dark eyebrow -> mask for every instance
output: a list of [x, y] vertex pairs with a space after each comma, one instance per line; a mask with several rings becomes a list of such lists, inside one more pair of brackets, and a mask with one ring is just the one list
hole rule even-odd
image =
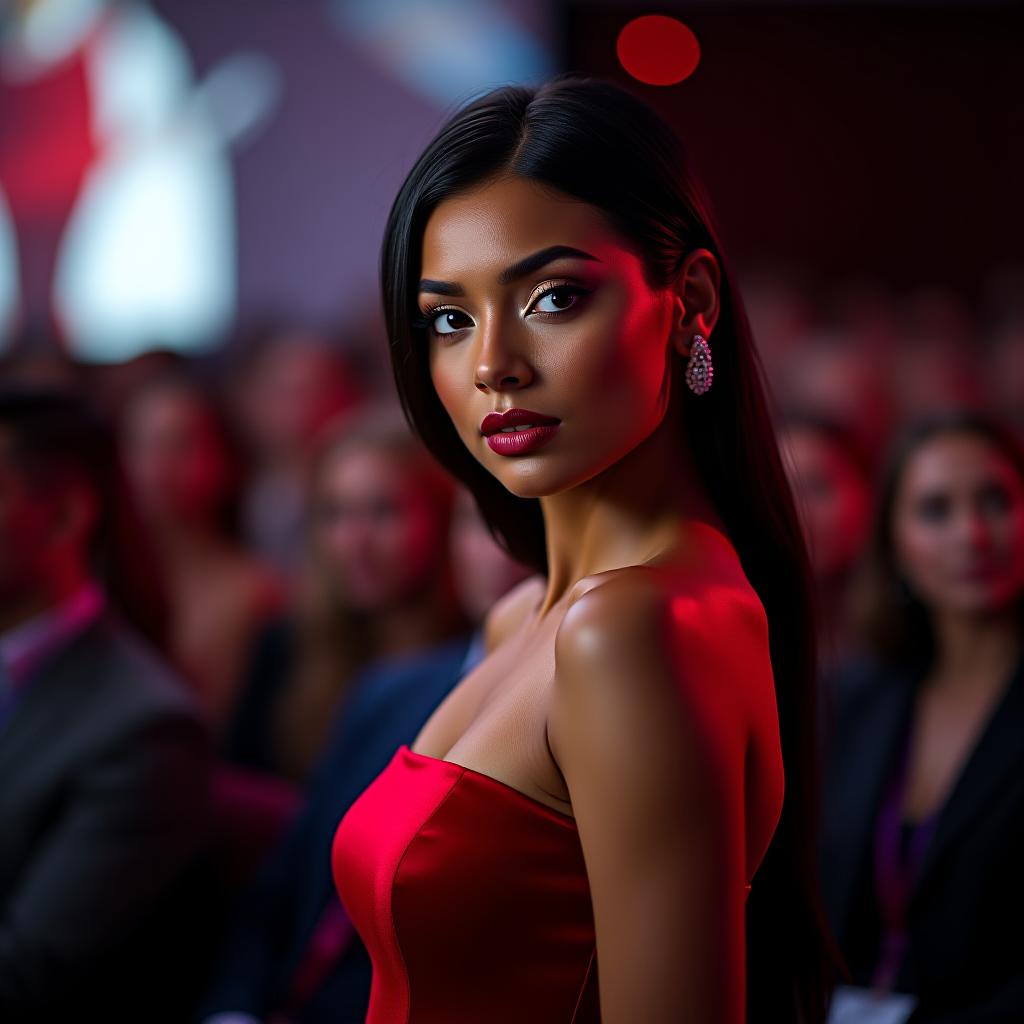
[[[501, 272], [496, 279], [500, 285], [507, 285], [524, 277], [540, 269], [549, 263], [562, 258], [573, 258], [601, 262], [598, 257], [579, 249], [565, 245], [553, 245], [529, 255]], [[465, 293], [460, 285], [450, 282], [428, 279], [422, 279], [419, 283], [419, 291], [448, 296], [461, 296]]]

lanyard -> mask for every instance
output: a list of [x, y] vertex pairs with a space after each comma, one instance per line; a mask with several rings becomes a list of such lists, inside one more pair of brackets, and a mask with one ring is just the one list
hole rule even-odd
[[909, 737], [902, 749], [896, 770], [886, 786], [876, 823], [874, 838], [874, 872], [876, 896], [882, 923], [880, 954], [872, 980], [872, 987], [888, 991], [892, 988], [906, 951], [907, 941], [907, 913], [912, 889], [919, 874], [925, 851], [937, 825], [938, 812], [915, 824], [904, 853], [900, 836], [903, 826], [902, 809], [910, 747]]

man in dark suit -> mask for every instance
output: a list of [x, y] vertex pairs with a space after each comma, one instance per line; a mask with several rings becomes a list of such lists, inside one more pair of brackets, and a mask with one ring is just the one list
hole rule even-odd
[[72, 398], [54, 394], [0, 394], [0, 920], [0, 1019], [6, 1023], [69, 1020], [172, 1022], [185, 1019], [201, 968], [192, 957], [203, 922], [192, 919], [206, 838], [210, 751], [208, 737], [183, 686], [153, 651], [113, 610], [116, 588], [101, 573], [99, 539], [109, 534], [115, 456], [111, 435]]

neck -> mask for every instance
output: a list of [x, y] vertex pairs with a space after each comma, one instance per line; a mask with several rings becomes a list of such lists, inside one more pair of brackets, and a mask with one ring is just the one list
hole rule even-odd
[[1006, 679], [1020, 656], [1021, 648], [1016, 609], [1012, 607], [998, 614], [970, 616], [959, 613], [938, 613], [935, 618], [936, 656], [930, 679], [932, 688], [951, 691], [976, 690], [979, 684], [990, 683], [997, 686]]
[[657, 429], [633, 450], [597, 476], [573, 488], [540, 499], [545, 525], [548, 565], [548, 589], [538, 613], [542, 615], [566, 595], [574, 583], [586, 576], [625, 566], [648, 563], [686, 540], [687, 524], [695, 530], [701, 522], [721, 531], [722, 525], [700, 483], [680, 420], [671, 408]]

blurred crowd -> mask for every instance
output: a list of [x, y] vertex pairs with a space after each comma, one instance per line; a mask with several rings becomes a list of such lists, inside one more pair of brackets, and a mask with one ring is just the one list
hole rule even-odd
[[[0, 763], [6, 767], [0, 807], [0, 1016], [11, 1023], [97, 1014], [104, 1020], [362, 1022], [368, 996], [369, 962], [335, 898], [329, 864], [331, 836], [345, 809], [484, 653], [485, 614], [527, 571], [505, 554], [479, 517], [471, 496], [444, 473], [410, 432], [386, 385], [332, 333], [288, 324], [266, 326], [202, 359], [157, 351], [114, 366], [74, 364], [49, 337], [22, 338], [0, 366]], [[821, 291], [779, 274], [751, 274], [745, 298], [777, 410], [780, 443], [805, 525], [818, 595], [822, 782], [821, 871], [826, 910], [855, 987], [920, 1000], [919, 1020], [1024, 1020], [1024, 973], [995, 935], [1024, 908], [1014, 874], [1022, 849], [1024, 697], [1024, 271], [994, 274], [980, 309], [948, 289], [899, 293], [856, 281]], [[966, 1008], [963, 1016], [926, 1016], [934, 1006]]]

